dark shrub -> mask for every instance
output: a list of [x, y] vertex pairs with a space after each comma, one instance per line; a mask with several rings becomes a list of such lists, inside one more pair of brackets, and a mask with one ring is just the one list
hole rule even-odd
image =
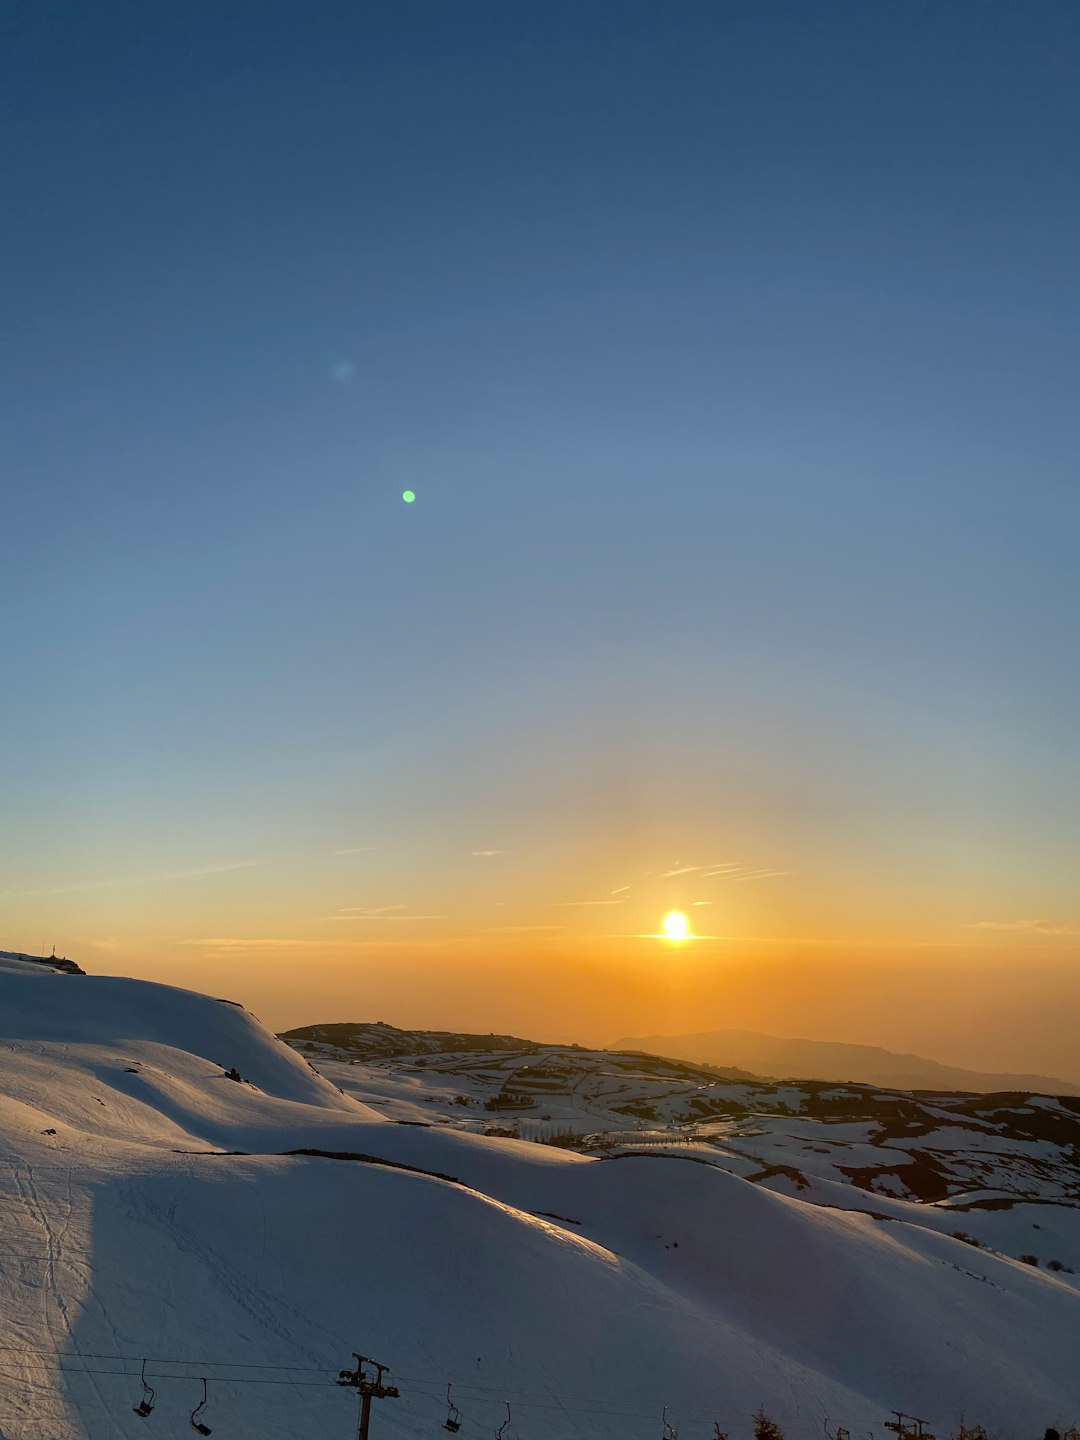
[[783, 1433], [779, 1426], [763, 1412], [760, 1407], [753, 1417], [754, 1429], [754, 1440], [784, 1440]]

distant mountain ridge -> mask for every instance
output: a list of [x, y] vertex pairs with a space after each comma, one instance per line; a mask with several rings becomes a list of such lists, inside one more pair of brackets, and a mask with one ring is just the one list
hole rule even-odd
[[[381, 1021], [371, 1022], [335, 1022], [298, 1027], [279, 1034], [278, 1038], [299, 1049], [312, 1045], [334, 1047], [349, 1057], [362, 1060], [391, 1059], [413, 1056], [445, 1054], [502, 1054], [508, 1052], [531, 1055], [553, 1049], [577, 1052], [583, 1056], [591, 1054], [607, 1054], [608, 1050], [592, 1051], [578, 1044], [554, 1045], [511, 1035], [401, 1029]], [[755, 1079], [749, 1072], [733, 1067], [707, 1067], [729, 1079]]]
[[1080, 1096], [1080, 1085], [1054, 1076], [977, 1071], [945, 1065], [914, 1054], [897, 1053], [875, 1046], [780, 1037], [759, 1032], [731, 1029], [679, 1035], [656, 1035], [618, 1038], [610, 1048], [617, 1050], [633, 1050], [715, 1066], [735, 1066], [772, 1077], [857, 1082], [903, 1090], [941, 1090], [990, 1093], [1028, 1091], [1042, 1094]]
[[289, 1043], [300, 1041], [332, 1045], [351, 1050], [368, 1058], [394, 1058], [410, 1054], [469, 1051], [540, 1050], [540, 1043], [508, 1035], [487, 1035], [459, 1032], [403, 1030], [381, 1021], [371, 1022], [335, 1022], [297, 1027], [282, 1033], [277, 1037]]

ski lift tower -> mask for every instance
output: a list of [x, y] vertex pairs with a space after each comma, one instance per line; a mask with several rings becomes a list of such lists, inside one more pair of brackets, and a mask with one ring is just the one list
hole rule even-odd
[[928, 1430], [924, 1428], [928, 1422], [920, 1418], [894, 1411], [895, 1420], [884, 1422], [884, 1428], [894, 1432], [902, 1440], [936, 1440], [935, 1436]]
[[383, 1383], [383, 1378], [389, 1368], [353, 1351], [357, 1363], [354, 1371], [342, 1370], [337, 1384], [357, 1391], [360, 1399], [360, 1410], [356, 1440], [368, 1440], [370, 1420], [371, 1403], [373, 1399], [398, 1398], [399, 1392], [397, 1388]]

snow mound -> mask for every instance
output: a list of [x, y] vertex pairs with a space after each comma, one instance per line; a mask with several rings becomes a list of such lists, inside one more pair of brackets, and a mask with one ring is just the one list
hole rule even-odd
[[300, 1106], [300, 1125], [309, 1111], [375, 1118], [372, 1110], [347, 1098], [238, 1005], [177, 988], [124, 978], [58, 974], [46, 967], [5, 957], [0, 968], [0, 1066], [7, 1078], [8, 1122], [20, 1125], [10, 1103], [24, 1107], [23, 1124], [65, 1126], [89, 1135], [143, 1143], [180, 1143], [238, 1147], [246, 1127], [260, 1128], [271, 1115], [278, 1124]]

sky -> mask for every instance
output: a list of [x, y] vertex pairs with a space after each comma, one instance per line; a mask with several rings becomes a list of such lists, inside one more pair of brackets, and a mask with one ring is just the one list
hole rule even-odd
[[[0, 947], [70, 954], [94, 972], [133, 974], [239, 998], [274, 1027], [362, 1019], [606, 1043], [623, 1034], [730, 1028], [886, 1045], [980, 1068], [1027, 1068], [1080, 1079], [1080, 820], [1076, 395], [1080, 353], [1080, 13], [1069, 0], [1021, 3], [468, 0], [13, 3], [0, 20], [2, 584], [0, 615]], [[656, 937], [668, 910], [685, 912], [695, 938], [678, 945]]]

